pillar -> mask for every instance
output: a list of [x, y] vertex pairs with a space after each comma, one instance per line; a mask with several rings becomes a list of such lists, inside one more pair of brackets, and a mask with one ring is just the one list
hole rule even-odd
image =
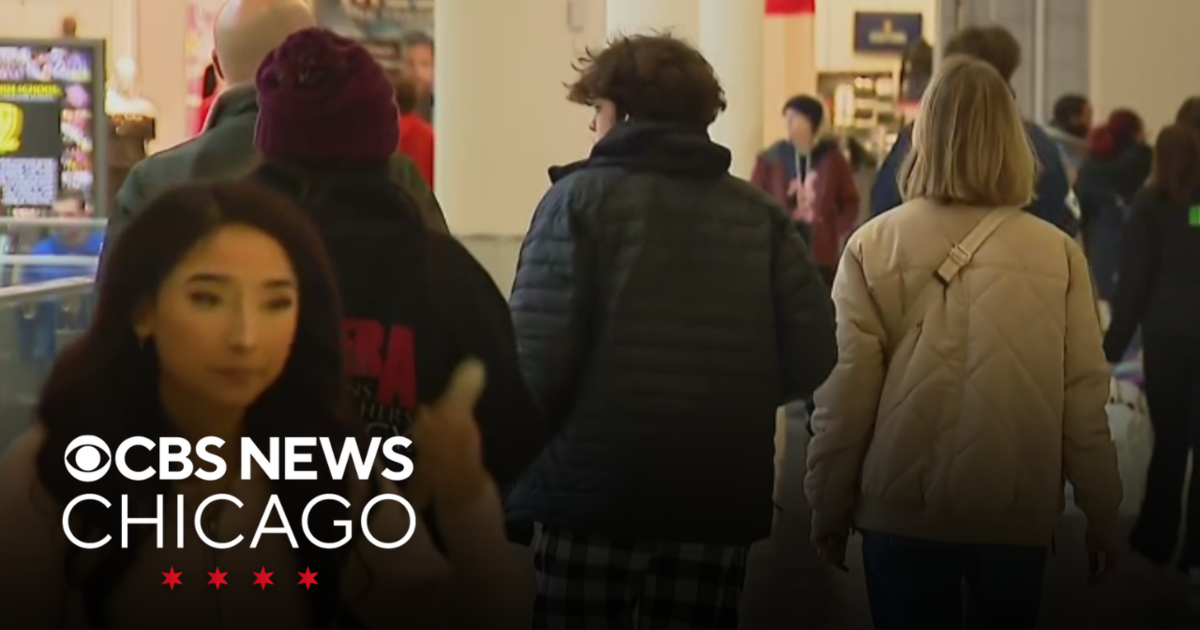
[[565, 11], [549, 10], [546, 0], [438, 0], [434, 34], [437, 43], [435, 129], [438, 138], [435, 159], [435, 191], [456, 236], [517, 236], [526, 234], [533, 210], [550, 185], [546, 168], [585, 157], [590, 146], [589, 109], [566, 102], [563, 84], [574, 77], [571, 67], [573, 48]]
[[781, 124], [781, 108], [788, 98], [798, 94], [815, 94], [817, 90], [817, 77], [815, 47], [815, 3], [811, 0], [771, 0], [767, 2], [763, 41], [764, 54], [763, 63], [764, 87], [763, 91], [762, 140], [764, 146], [780, 139], [783, 132]]
[[[607, 0], [606, 5], [607, 34], [611, 37], [621, 35], [643, 34], [653, 31], [667, 31], [694, 44], [699, 41], [700, 23], [699, 0]], [[755, 3], [759, 0], [750, 0]]]
[[710, 130], [713, 140], [731, 149], [733, 155], [732, 174], [749, 179], [757, 153], [762, 149], [764, 74], [764, 4], [761, 0], [734, 2], [726, 0], [699, 0], [700, 12], [700, 48], [712, 65], [725, 90], [728, 108], [717, 120]]
[[110, 76], [115, 70], [117, 61], [125, 57], [136, 62], [137, 56], [137, 32], [138, 28], [137, 17], [137, 0], [111, 0], [111, 18], [112, 28], [109, 43], [107, 64]]

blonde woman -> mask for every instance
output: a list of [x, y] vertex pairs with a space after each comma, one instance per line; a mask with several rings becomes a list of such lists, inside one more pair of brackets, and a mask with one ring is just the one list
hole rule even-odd
[[1064, 506], [1064, 471], [1087, 518], [1093, 582], [1113, 572], [1117, 558], [1117, 522], [1121, 491], [1116, 456], [1105, 418], [1110, 378], [1085, 256], [1067, 234], [1021, 209], [1031, 200], [1037, 175], [1035, 158], [1009, 87], [993, 67], [975, 59], [948, 58], [924, 96], [899, 183], [906, 203], [857, 230], [845, 249], [833, 289], [837, 310], [838, 366], [817, 393], [805, 488], [813, 509], [813, 540], [822, 556], [844, 569], [846, 543], [852, 527], [862, 533], [865, 571], [876, 629], [945, 628], [976, 627], [975, 619], [1005, 630], [1033, 629], [1037, 620], [1045, 565], [1058, 517]]

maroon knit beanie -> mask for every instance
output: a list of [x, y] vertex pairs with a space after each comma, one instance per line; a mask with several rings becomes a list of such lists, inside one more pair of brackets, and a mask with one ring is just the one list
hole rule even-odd
[[267, 159], [331, 162], [337, 161], [365, 162], [386, 160], [396, 152], [399, 138], [398, 116], [391, 82], [383, 69], [363, 46], [324, 29], [312, 28], [295, 33], [269, 54], [258, 69], [256, 80], [260, 110], [255, 135], [255, 145]]

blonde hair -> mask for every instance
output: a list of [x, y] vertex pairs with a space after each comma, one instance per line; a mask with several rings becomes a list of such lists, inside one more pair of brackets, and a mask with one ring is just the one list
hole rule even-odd
[[983, 61], [965, 56], [952, 56], [945, 60], [923, 96], [912, 134], [912, 146], [900, 170], [899, 183], [904, 200], [924, 198], [943, 202], [985, 207], [1022, 207], [1032, 201], [1038, 173], [1038, 163], [1023, 121], [1010, 88], [995, 68]]

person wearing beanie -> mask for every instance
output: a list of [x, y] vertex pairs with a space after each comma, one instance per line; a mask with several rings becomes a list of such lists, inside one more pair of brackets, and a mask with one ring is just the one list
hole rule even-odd
[[[191, 181], [228, 179], [244, 175], [253, 169], [259, 158], [253, 143], [259, 110], [254, 75], [266, 56], [292, 34], [315, 25], [316, 21], [308, 0], [228, 0], [218, 12], [214, 27], [213, 66], [224, 88], [214, 102], [202, 132], [184, 143], [150, 156], [135, 166], [117, 193], [115, 207], [110, 210], [106, 241], [111, 247], [126, 227], [152, 200], [171, 187]], [[394, 180], [419, 200], [432, 225], [446, 229], [439, 204], [413, 164], [402, 156], [395, 156], [392, 168]], [[102, 257], [100, 282], [103, 278], [104, 261]], [[320, 128], [314, 127], [305, 132], [315, 132]]]
[[[521, 376], [511, 317], [504, 298], [489, 275], [462, 245], [443, 231], [431, 230], [416, 198], [395, 184], [391, 172], [399, 138], [398, 112], [389, 75], [361, 44], [316, 27], [295, 33], [268, 55], [256, 73], [260, 108], [254, 140], [263, 160], [249, 178], [288, 196], [315, 221], [333, 261], [342, 298], [355, 406], [371, 436], [409, 435], [418, 410], [441, 395], [456, 365], [473, 356], [486, 368], [488, 384], [476, 408], [486, 469], [500, 489], [514, 484], [547, 441], [547, 433], [539, 411]], [[507, 532], [486, 530], [492, 518], [437, 511], [425, 515], [437, 540], [451, 559], [455, 580], [471, 586], [456, 590], [455, 628], [528, 627], [532, 594], [521, 591], [526, 577], [507, 546]], [[423, 462], [419, 450], [413, 457], [419, 471]]]
[[399, 143], [399, 127], [392, 85], [386, 73], [363, 46], [324, 29], [312, 28], [294, 34], [268, 55], [258, 70], [256, 83], [260, 110], [255, 131], [254, 142], [262, 157], [268, 160], [314, 164], [319, 163], [386, 164]]
[[780, 203], [809, 243], [813, 257], [831, 287], [843, 244], [857, 225], [859, 214], [859, 196], [853, 169], [835, 138], [821, 135], [825, 114], [823, 102], [813, 97], [802, 94], [789, 99], [782, 108], [787, 136], [759, 154], [751, 179], [753, 183], [771, 195]]

